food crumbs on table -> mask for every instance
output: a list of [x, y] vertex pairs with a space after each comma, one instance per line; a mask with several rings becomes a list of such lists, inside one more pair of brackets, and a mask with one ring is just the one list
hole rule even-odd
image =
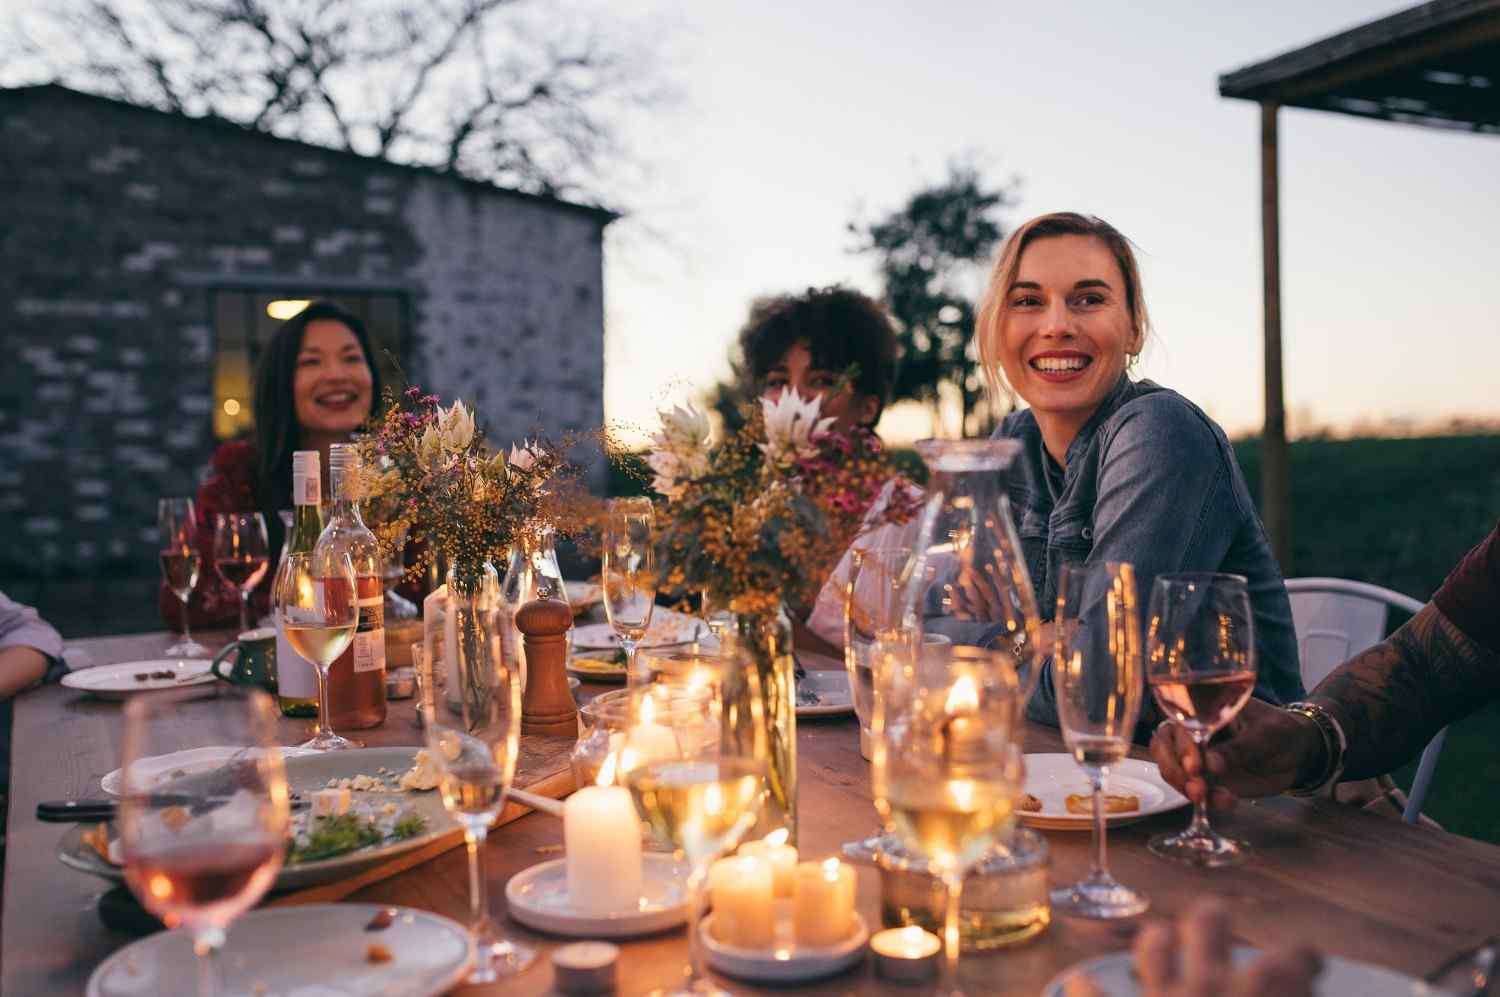
[[386, 907], [376, 913], [365, 927], [365, 931], [381, 931], [391, 926], [395, 919], [396, 908]]
[[381, 964], [391, 962], [394, 957], [390, 949], [384, 945], [377, 943], [372, 943], [367, 946], [366, 955], [367, 961], [373, 964]]
[[[1140, 809], [1139, 797], [1129, 794], [1105, 794], [1103, 798], [1105, 813], [1110, 814], [1124, 813]], [[1065, 800], [1066, 809], [1072, 814], [1093, 814], [1092, 796], [1088, 794], [1069, 794]]]
[[1043, 809], [1043, 805], [1040, 799], [1029, 793], [1025, 793], [1019, 807], [1022, 812], [1039, 812]]

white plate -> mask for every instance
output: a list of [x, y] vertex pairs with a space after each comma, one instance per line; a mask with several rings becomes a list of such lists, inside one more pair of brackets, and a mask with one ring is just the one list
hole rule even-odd
[[[1325, 955], [1323, 970], [1316, 982], [1315, 991], [1321, 997], [1410, 997], [1418, 981], [1411, 977], [1370, 964]], [[1051, 980], [1043, 990], [1043, 997], [1064, 997], [1068, 980], [1076, 974], [1088, 973], [1106, 997], [1136, 997], [1140, 992], [1131, 970], [1131, 952], [1121, 951], [1082, 962], [1066, 970]], [[1258, 950], [1247, 946], [1236, 946], [1232, 952], [1235, 965], [1242, 965], [1254, 958]]]
[[[447, 918], [411, 908], [398, 908], [394, 922], [383, 931], [365, 931], [365, 926], [383, 907], [365, 904], [339, 903], [264, 909], [245, 914], [229, 925], [225, 947], [218, 957], [224, 993], [242, 995], [257, 993], [319, 997], [382, 995], [393, 997], [435, 997], [448, 991], [468, 973], [476, 954], [467, 930]], [[183, 928], [155, 934], [120, 949], [100, 964], [89, 980], [86, 997], [126, 997], [187, 992], [196, 973], [191, 940]], [[369, 944], [385, 945], [393, 959], [375, 964], [366, 958]]]
[[790, 917], [778, 917], [775, 948], [763, 950], [742, 949], [724, 944], [712, 933], [713, 914], [701, 919], [699, 931], [707, 963], [715, 970], [740, 979], [759, 982], [790, 983], [810, 981], [842, 972], [863, 960], [868, 939], [868, 928], [857, 911], [854, 915], [854, 930], [847, 939], [835, 946], [826, 948], [798, 948], [790, 936]]
[[646, 852], [643, 857], [643, 896], [638, 910], [599, 915], [582, 913], [572, 906], [567, 887], [565, 859], [552, 860], [531, 867], [513, 876], [508, 882], [505, 890], [509, 915], [524, 925], [542, 931], [570, 937], [601, 938], [629, 938], [663, 931], [681, 925], [687, 917], [686, 867], [678, 864], [668, 855]]
[[[698, 618], [656, 606], [645, 637], [639, 646], [648, 648], [670, 646], [689, 643], [696, 638], [705, 638], [711, 635], [707, 625]], [[620, 647], [619, 639], [608, 622], [575, 626], [572, 631], [572, 647], [582, 649], [593, 650], [616, 649]]]
[[[148, 782], [146, 788], [151, 788], [164, 781], [209, 771], [220, 767], [241, 748], [227, 746], [212, 746], [186, 750], [139, 760], [136, 764]], [[101, 789], [108, 795], [121, 795], [122, 770], [116, 769], [101, 778]], [[317, 752], [295, 747], [281, 747], [280, 751], [284, 759]]]
[[593, 652], [583, 654], [574, 654], [570, 656], [566, 667], [569, 675], [580, 681], [617, 684], [626, 682], [627, 670], [625, 663], [619, 663], [592, 656]]
[[797, 684], [798, 691], [810, 689], [817, 694], [819, 702], [815, 705], [798, 703], [795, 714], [799, 717], [814, 717], [841, 716], [853, 714], [854, 710], [847, 672], [842, 670], [807, 670]]
[[[1090, 789], [1086, 776], [1071, 755], [1055, 753], [1025, 755], [1025, 791], [1043, 803], [1042, 812], [1017, 811], [1024, 825], [1046, 830], [1091, 830], [1092, 813], [1073, 814], [1067, 811], [1064, 798], [1071, 794], [1089, 795]], [[1107, 794], [1132, 794], [1139, 798], [1140, 810], [1109, 815], [1106, 820], [1109, 826], [1129, 824], [1150, 816], [1186, 806], [1189, 801], [1163, 781], [1155, 763], [1138, 759], [1127, 759], [1111, 767], [1106, 787]]]
[[[97, 666], [69, 672], [61, 678], [62, 685], [109, 700], [121, 700], [135, 693], [166, 690], [213, 683], [217, 681], [209, 670], [211, 663], [209, 659], [156, 659]], [[168, 671], [174, 673], [171, 679], [148, 679], [137, 681], [135, 675]]]
[[564, 581], [564, 590], [568, 601], [575, 615], [582, 613], [592, 606], [602, 601], [602, 589], [598, 583], [583, 581]]

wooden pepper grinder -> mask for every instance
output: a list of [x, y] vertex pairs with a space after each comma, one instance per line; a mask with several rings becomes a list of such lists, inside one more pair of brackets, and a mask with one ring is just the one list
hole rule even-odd
[[577, 736], [577, 709], [567, 682], [565, 663], [567, 647], [565, 633], [572, 625], [572, 613], [568, 603], [553, 599], [537, 599], [524, 604], [515, 617], [516, 626], [524, 636], [527, 677], [522, 710], [522, 733]]

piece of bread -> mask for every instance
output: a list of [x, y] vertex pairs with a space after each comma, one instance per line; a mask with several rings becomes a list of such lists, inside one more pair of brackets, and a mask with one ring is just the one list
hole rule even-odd
[[1043, 808], [1042, 802], [1036, 797], [1028, 793], [1024, 793], [1019, 804], [1019, 809], [1023, 812], [1033, 813], [1040, 812]]
[[[1105, 794], [1103, 798], [1105, 814], [1125, 813], [1141, 809], [1138, 796], [1127, 794]], [[1092, 795], [1086, 794], [1069, 794], [1065, 801], [1066, 808], [1071, 814], [1091, 815], [1093, 811]]]

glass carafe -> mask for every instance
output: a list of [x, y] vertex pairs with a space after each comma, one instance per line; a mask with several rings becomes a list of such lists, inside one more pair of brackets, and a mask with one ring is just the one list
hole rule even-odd
[[[515, 613], [528, 602], [537, 599], [555, 599], [567, 602], [565, 587], [555, 549], [555, 534], [550, 526], [525, 531], [512, 546], [502, 584], [500, 621], [502, 652], [507, 662], [517, 662], [523, 690], [527, 674], [522, 636], [514, 623]], [[572, 628], [567, 631], [568, 650], [571, 654]]]

